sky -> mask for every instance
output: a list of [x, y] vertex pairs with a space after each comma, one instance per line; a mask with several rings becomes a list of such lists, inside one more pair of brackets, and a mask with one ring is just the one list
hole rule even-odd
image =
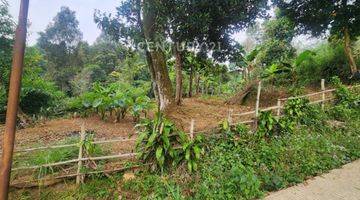
[[[79, 22], [79, 26], [83, 34], [83, 39], [91, 44], [99, 36], [100, 32], [93, 20], [94, 9], [98, 9], [105, 12], [110, 12], [114, 13], [116, 6], [120, 5], [121, 0], [30, 0], [29, 11], [29, 20], [31, 24], [29, 31], [28, 44], [32, 45], [36, 43], [37, 38], [39, 37], [38, 32], [43, 31], [52, 20], [59, 11], [62, 6], [68, 6], [72, 10], [76, 11], [76, 16]], [[10, 12], [13, 17], [17, 20], [20, 4], [20, 0], [8, 0], [10, 7]]]
[[[83, 34], [83, 39], [89, 43], [92, 44], [96, 39], [99, 36], [100, 32], [93, 20], [94, 9], [98, 9], [104, 12], [115, 13], [116, 6], [120, 5], [121, 0], [30, 0], [29, 11], [29, 20], [31, 25], [28, 31], [28, 44], [32, 45], [36, 43], [38, 37], [39, 37], [38, 33], [44, 30], [47, 26], [52, 20], [59, 11], [62, 6], [68, 6], [72, 10], [76, 12], [76, 16], [79, 22], [79, 26]], [[9, 0], [10, 8], [10, 13], [16, 20], [18, 15], [20, 4], [20, 0]], [[245, 40], [246, 36], [245, 32], [240, 32], [234, 35], [234, 37], [237, 41], [241, 42]]]
[[[92, 44], [100, 34], [100, 31], [93, 20], [94, 9], [98, 9], [103, 12], [111, 13], [115, 13], [116, 9], [115, 8], [120, 5], [121, 0], [30, 0], [29, 13], [29, 20], [31, 24], [28, 33], [28, 45], [35, 45], [39, 35], [38, 33], [45, 30], [47, 26], [59, 11], [62, 6], [67, 6], [76, 12], [76, 16], [79, 22], [79, 26], [83, 34], [83, 39], [89, 43]], [[315, 39], [311, 39], [307, 36], [300, 36], [295, 39], [297, 45], [301, 48], [307, 48], [313, 46], [319, 42]], [[20, 0], [8, 0], [10, 7], [10, 12], [14, 19], [17, 19], [20, 5]], [[244, 31], [234, 34], [234, 39], [241, 43], [245, 41], [247, 37]]]

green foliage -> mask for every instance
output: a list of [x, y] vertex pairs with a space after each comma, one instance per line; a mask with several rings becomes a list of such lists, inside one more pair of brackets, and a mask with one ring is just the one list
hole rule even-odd
[[[246, 138], [235, 145], [226, 137], [210, 139], [207, 143], [206, 155], [201, 164], [200, 171], [201, 181], [196, 187], [198, 192], [194, 194], [199, 200], [206, 196], [208, 200], [213, 198], [218, 199], [249, 199], [258, 198], [262, 192], [276, 190], [290, 186], [301, 182], [310, 176], [317, 175], [355, 159], [360, 155], [360, 149], [358, 145], [358, 133], [356, 121], [348, 121], [346, 129], [331, 128], [314, 124], [309, 124], [295, 129], [293, 134], [281, 135], [277, 137], [261, 138], [254, 139], [254, 134], [247, 131], [242, 131], [238, 132], [232, 127], [233, 134], [240, 134], [242, 138]], [[239, 189], [229, 189], [232, 187], [223, 187], [228, 182], [232, 183], [232, 177], [241, 176], [246, 176], [247, 183], [234, 185], [244, 188], [252, 188], [249, 193], [243, 192]], [[232, 170], [238, 166], [246, 168], [244, 171], [239, 171], [232, 175], [228, 175]], [[271, 127], [268, 121], [265, 127]], [[317, 113], [317, 108], [312, 109]], [[351, 116], [356, 117], [355, 112]]]
[[[160, 177], [156, 175], [146, 174], [144, 174], [135, 179], [125, 182], [123, 188], [128, 191], [129, 191], [134, 194], [139, 194], [144, 197], [146, 197], [142, 199], [167, 199], [180, 200], [184, 199], [184, 197], [180, 188], [174, 181], [167, 177]], [[130, 199], [134, 197], [128, 197]]]
[[275, 131], [277, 122], [277, 119], [273, 116], [271, 111], [267, 111], [269, 112], [262, 112], [259, 117], [258, 124], [258, 131], [257, 131], [260, 137], [270, 137], [275, 135]]
[[336, 88], [335, 95], [336, 100], [336, 104], [340, 104], [352, 108], [350, 107], [354, 108], [359, 106], [360, 96], [359, 94], [352, 93], [345, 85], [343, 85], [338, 77], [333, 77], [332, 79], [332, 83], [334, 84]]
[[44, 76], [44, 65], [45, 61], [42, 55], [38, 49], [33, 47], [31, 47], [26, 49], [26, 52], [24, 62], [25, 67], [24, 72], [20, 97], [20, 106], [23, 111], [27, 114], [44, 114], [43, 111], [56, 107], [61, 104], [61, 102], [65, 95], [58, 89], [54, 82], [47, 80]]
[[349, 28], [351, 33], [350, 33], [353, 37], [358, 36], [360, 32], [358, 15], [360, 8], [359, 4], [349, 0], [345, 0], [340, 3], [333, 1], [322, 1], [310, 0], [305, 2], [292, 0], [275, 0], [275, 5], [279, 7], [281, 11], [280, 15], [288, 17], [298, 28], [298, 32], [306, 34], [310, 33], [315, 36], [319, 36], [326, 33], [326, 31], [330, 31], [331, 34], [341, 35], [345, 27]]
[[263, 42], [258, 48], [258, 52], [256, 56], [256, 62], [262, 66], [268, 67], [273, 64], [291, 63], [292, 58], [295, 56], [295, 50], [293, 46], [292, 48], [291, 42], [293, 38], [295, 33], [294, 28], [294, 24], [285, 17], [281, 17], [276, 19], [268, 21], [264, 23], [264, 33]]
[[6, 97], [7, 97], [6, 91], [5, 88], [3, 88], [0, 84], [0, 122], [4, 122], [5, 120], [6, 105], [7, 101]]
[[262, 197], [263, 194], [260, 189], [260, 182], [253, 169], [249, 167], [246, 167], [241, 164], [232, 166], [230, 169], [223, 169], [211, 167], [213, 171], [209, 171], [209, 174], [206, 174], [206, 179], [201, 182], [199, 188], [199, 192], [195, 194], [195, 199], [256, 199]]
[[334, 44], [324, 43], [310, 51], [312, 52], [306, 51], [299, 55], [295, 62], [296, 62], [295, 68], [298, 81], [300, 85], [315, 84], [320, 83], [320, 80], [324, 78], [324, 79], [328, 80], [335, 75], [340, 77], [343, 80], [347, 80], [350, 72], [347, 66], [347, 62], [345, 54], [343, 48], [341, 44]]
[[188, 140], [186, 137], [185, 141], [182, 141], [182, 149], [184, 156], [186, 164], [190, 173], [198, 170], [198, 163], [201, 157], [204, 153], [204, 149], [202, 148], [203, 138], [202, 136], [198, 135], [192, 140]]
[[136, 147], [139, 154], [139, 159], [146, 163], [150, 164], [150, 169], [153, 171], [161, 171], [162, 173], [166, 170], [171, 170], [171, 167], [175, 167], [184, 162], [185, 162], [190, 173], [198, 169], [198, 163], [200, 158], [203, 153], [202, 143], [203, 139], [200, 135], [191, 140], [182, 132], [177, 130], [174, 124], [168, 120], [164, 118], [162, 114], [158, 113], [154, 120], [146, 119], [137, 125], [139, 137], [138, 138]]
[[83, 112], [84, 116], [93, 113], [97, 113], [104, 120], [109, 117], [115, 116], [117, 122], [125, 118], [127, 113], [130, 111], [133, 116], [135, 121], [139, 121], [140, 113], [146, 113], [152, 107], [150, 99], [146, 96], [144, 90], [140, 88], [135, 88], [128, 84], [122, 83], [113, 83], [106, 86], [96, 83], [90, 92], [85, 93], [78, 97], [71, 100], [69, 104], [70, 111], [76, 111]]
[[71, 86], [70, 82], [78, 71], [80, 71], [84, 63], [85, 58], [81, 56], [85, 52], [88, 45], [81, 42], [82, 34], [79, 28], [79, 23], [74, 12], [67, 7], [62, 7], [59, 13], [54, 18], [52, 23], [48, 26], [44, 32], [39, 32], [40, 36], [37, 45], [44, 51], [46, 60], [48, 61], [48, 72], [60, 89], [68, 94], [71, 94]]
[[295, 121], [299, 121], [302, 118], [306, 116], [309, 106], [309, 102], [311, 102], [307, 99], [301, 98], [294, 98], [296, 99], [291, 99], [285, 103], [284, 114], [288, 117]]
[[329, 110], [329, 114], [335, 118], [337, 120], [344, 121], [351, 120], [351, 117], [357, 113], [359, 113], [360, 109], [359, 103], [360, 101], [360, 96], [357, 92], [353, 92], [344, 85], [343, 85], [338, 77], [333, 77], [332, 81], [333, 85], [335, 85], [336, 89], [335, 94], [335, 105]]
[[138, 158], [144, 162], [151, 164], [150, 169], [153, 171], [159, 171], [164, 172], [164, 170], [172, 166], [176, 166], [180, 160], [180, 156], [178, 155], [178, 151], [175, 150], [173, 145], [178, 144], [186, 138], [185, 134], [180, 132], [176, 130], [175, 125], [168, 120], [163, 117], [161, 113], [158, 113], [154, 120], [146, 119], [139, 124], [137, 126], [139, 130], [139, 134], [136, 147], [139, 154]]
[[5, 0], [0, 2], [0, 73], [0, 86], [2, 86], [6, 88], [8, 88], [8, 83], [10, 71], [12, 49], [13, 41], [14, 37], [15, 23], [12, 17], [9, 12], [9, 6], [8, 2]]

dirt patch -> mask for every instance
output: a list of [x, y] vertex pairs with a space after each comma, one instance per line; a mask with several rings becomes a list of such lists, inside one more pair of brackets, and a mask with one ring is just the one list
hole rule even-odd
[[[101, 138], [108, 139], [116, 137], [127, 137], [135, 133], [134, 126], [132, 119], [126, 119], [119, 123], [106, 122], [101, 120], [97, 117], [92, 117], [83, 119], [79, 118], [63, 119], [58, 119], [47, 121], [42, 123], [38, 123], [32, 127], [18, 130], [16, 134], [16, 145], [20, 146], [29, 145], [35, 143], [39, 143], [45, 145], [59, 141], [63, 140], [65, 138], [77, 135], [80, 130], [81, 125], [84, 123], [86, 130], [90, 130], [96, 133], [95, 138]], [[3, 135], [1, 135], [0, 140], [2, 146], [2, 139]], [[3, 134], [3, 125], [0, 129]]]
[[223, 100], [215, 99], [189, 98], [184, 100], [181, 106], [177, 106], [170, 110], [168, 113], [169, 118], [173, 120], [178, 127], [185, 131], [189, 131], [190, 127], [191, 119], [195, 119], [195, 131], [199, 131], [206, 130], [215, 126], [225, 119], [226, 119], [228, 115], [229, 109], [233, 109], [233, 112], [236, 113], [246, 112], [253, 109], [251, 107], [238, 105], [226, 105]]
[[[99, 117], [93, 116], [95, 117], [83, 118], [55, 119], [36, 124], [32, 127], [18, 130], [16, 134], [16, 146], [30, 146], [34, 144], [48, 145], [72, 136], [77, 136], [81, 126], [84, 122], [86, 130], [90, 130], [96, 133], [95, 137], [97, 140], [102, 139], [108, 139], [121, 137], [128, 138], [132, 135], [135, 135], [134, 123], [131, 117], [125, 119], [118, 123], [113, 123], [111, 120], [107, 121], [102, 121]], [[246, 112], [254, 109], [251, 107], [236, 105], [225, 105], [223, 100], [211, 98], [206, 99], [200, 98], [186, 98], [181, 106], [177, 106], [170, 110], [168, 114], [168, 117], [173, 120], [180, 129], [187, 131], [189, 131], [191, 119], [195, 119], [195, 131], [199, 131], [206, 130], [215, 126], [228, 117], [227, 116], [230, 109], [234, 109], [234, 113]], [[120, 143], [113, 147], [121, 152], [134, 148], [134, 142], [127, 142], [125, 143]], [[2, 124], [0, 130], [3, 134], [4, 127]], [[2, 134], [0, 137], [1, 146], [2, 144]]]

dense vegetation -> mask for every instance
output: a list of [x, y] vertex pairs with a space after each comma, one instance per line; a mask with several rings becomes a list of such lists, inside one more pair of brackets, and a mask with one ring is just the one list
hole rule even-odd
[[[264, 196], [266, 192], [282, 189], [360, 158], [360, 125], [359, 89], [350, 90], [344, 85], [356, 84], [360, 78], [358, 67], [360, 63], [360, 5], [358, 1], [344, 1], [340, 4], [326, 1], [291, 1], [273, 0], [271, 5], [267, 0], [233, 1], [219, 1], [203, 0], [199, 1], [157, 0], [123, 0], [116, 9], [116, 15], [95, 11], [94, 21], [102, 32], [93, 44], [88, 44], [82, 37], [75, 11], [68, 7], [62, 7], [49, 24], [39, 35], [37, 43], [26, 48], [20, 102], [20, 115], [31, 118], [30, 124], [36, 126], [37, 119], [52, 118], [93, 117], [108, 123], [120, 123], [130, 119], [137, 131], [137, 141], [133, 148], [139, 154], [137, 163], [143, 167], [131, 181], [122, 180], [121, 173], [111, 176], [92, 176], [86, 185], [64, 191], [53, 189], [39, 190], [38, 197], [46, 199], [59, 198], [116, 198], [121, 194], [124, 198], [167, 199], [252, 199]], [[242, 125], [231, 126], [228, 121], [221, 121], [220, 130], [192, 137], [175, 125], [168, 113], [174, 110], [182, 112], [183, 98], [193, 98], [215, 96], [223, 101], [237, 94], [258, 81], [262, 81], [265, 94], [271, 88], [276, 88], [277, 92], [296, 95], [318, 87], [321, 79], [326, 79], [328, 87], [336, 87], [335, 100], [323, 109], [317, 105], [309, 105], [309, 99], [295, 99], [287, 102], [282, 117], [275, 116], [270, 112], [264, 112], [259, 115], [256, 131]], [[5, 118], [14, 33], [16, 23], [9, 13], [7, 1], [0, 2], [0, 123], [4, 122]], [[31, 155], [24, 163], [15, 162], [14, 166], [21, 166], [63, 161], [77, 155], [77, 148], [69, 148], [62, 151], [52, 150]], [[294, 38], [303, 33], [322, 40], [314, 46], [303, 49], [294, 46]], [[39, 177], [59, 172], [61, 168], [42, 168], [34, 173]], [[247, 40], [242, 44], [234, 40], [233, 34], [244, 30], [247, 34]], [[18, 190], [13, 193], [17, 197], [32, 198], [31, 190]], [[106, 149], [91, 145], [94, 155], [105, 155]], [[60, 143], [71, 143], [75, 138], [71, 138]], [[251, 100], [252, 93], [250, 89], [246, 100]], [[273, 97], [263, 97], [270, 101]]]

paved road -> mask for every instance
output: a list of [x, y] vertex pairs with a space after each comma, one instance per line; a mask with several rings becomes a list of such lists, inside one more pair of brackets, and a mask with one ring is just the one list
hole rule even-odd
[[272, 193], [269, 196], [265, 197], [265, 200], [360, 200], [360, 160], [358, 160], [343, 167], [343, 168], [334, 170], [329, 173], [315, 178], [308, 181], [304, 184], [302, 184], [280, 191]]

